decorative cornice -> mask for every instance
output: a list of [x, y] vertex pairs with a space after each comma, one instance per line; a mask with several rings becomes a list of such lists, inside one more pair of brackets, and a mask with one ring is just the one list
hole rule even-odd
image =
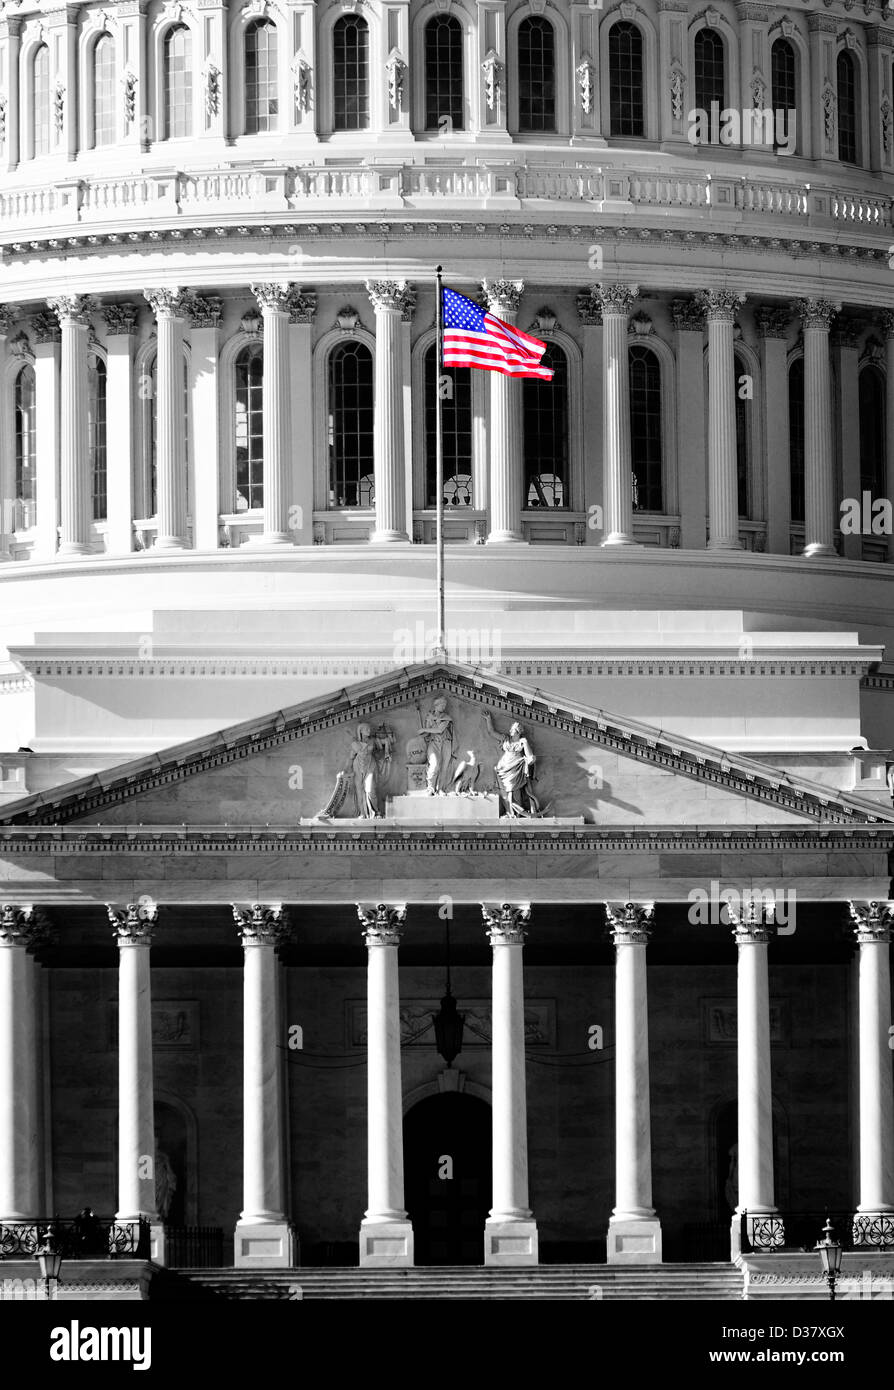
[[187, 298], [183, 290], [176, 288], [159, 288], [157, 289], [144, 289], [143, 294], [156, 317], [182, 318], [186, 316]]
[[28, 947], [31, 942], [35, 919], [33, 908], [29, 905], [24, 907], [10, 904], [2, 904], [0, 908], [0, 943], [6, 946]]
[[223, 300], [217, 296], [207, 296], [189, 295], [185, 301], [185, 312], [192, 329], [210, 328], [219, 329], [223, 306]]
[[761, 306], [756, 310], [755, 319], [759, 336], [763, 338], [786, 339], [791, 321], [791, 312], [789, 308], [780, 306]]
[[809, 32], [822, 32], [832, 34], [837, 34], [839, 22], [835, 17], [816, 13], [811, 13], [807, 15], [807, 25]]
[[82, 327], [90, 327], [89, 315], [94, 306], [92, 297], [88, 295], [62, 295], [47, 300], [47, 305], [50, 311], [55, 314], [61, 326], [66, 321]]
[[232, 903], [232, 912], [244, 947], [269, 946], [277, 947], [285, 940], [290, 930], [288, 915], [282, 904], [253, 904], [247, 907], [241, 907]]
[[739, 310], [745, 302], [745, 294], [722, 289], [710, 289], [697, 291], [695, 296], [696, 300], [702, 307], [708, 322], [733, 322]]
[[130, 302], [103, 305], [100, 311], [106, 323], [107, 332], [108, 336], [133, 336], [136, 332], [140, 309], [138, 305]]
[[840, 312], [841, 305], [827, 300], [810, 298], [797, 300], [796, 309], [801, 319], [803, 328], [813, 328], [829, 330], [832, 319], [836, 313]]
[[286, 314], [289, 309], [289, 302], [295, 287], [291, 283], [283, 282], [266, 282], [264, 283], [251, 283], [250, 289], [262, 311], [267, 310]]
[[648, 942], [654, 915], [654, 903], [629, 903], [623, 904], [605, 903], [604, 908], [607, 926], [615, 946], [644, 945]]
[[518, 310], [525, 286], [523, 279], [513, 280], [501, 278], [494, 280], [484, 280], [481, 284], [481, 292], [487, 303], [490, 312], [498, 316], [505, 317], [515, 314]]
[[356, 903], [358, 917], [363, 927], [363, 935], [368, 947], [399, 946], [406, 918], [406, 904], [380, 904], [367, 907]]
[[147, 947], [151, 945], [154, 928], [157, 924], [158, 910], [157, 905], [149, 899], [142, 899], [137, 903], [131, 903], [121, 908], [106, 904], [109, 921], [115, 929], [118, 947], [136, 946]]
[[372, 305], [377, 312], [400, 312], [403, 321], [410, 322], [415, 304], [416, 294], [413, 286], [404, 281], [368, 281], [364, 283]]
[[511, 904], [489, 905], [481, 903], [481, 907], [486, 929], [486, 934], [492, 947], [507, 945], [523, 945], [527, 933], [526, 929], [531, 917], [531, 904]]
[[892, 923], [894, 923], [894, 902], [861, 902], [849, 901], [848, 906], [857, 944], [888, 944], [892, 938]]

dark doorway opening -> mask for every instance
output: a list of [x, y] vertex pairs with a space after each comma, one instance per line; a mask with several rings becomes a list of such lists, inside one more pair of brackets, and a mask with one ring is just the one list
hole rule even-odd
[[484, 1224], [491, 1206], [491, 1109], [484, 1101], [472, 1096], [452, 1092], [426, 1098], [414, 1105], [404, 1118], [405, 1189], [408, 1212], [414, 1228], [416, 1265], [483, 1265]]

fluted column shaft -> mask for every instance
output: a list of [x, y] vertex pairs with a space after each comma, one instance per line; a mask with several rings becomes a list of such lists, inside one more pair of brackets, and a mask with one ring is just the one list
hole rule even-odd
[[859, 1213], [894, 1213], [894, 1091], [892, 1087], [890, 944], [894, 904], [851, 905], [858, 946], [859, 1110]]
[[34, 1165], [36, 1127], [39, 1120], [36, 1110], [37, 1090], [32, 1078], [38, 1046], [34, 1000], [33, 962], [27, 949], [33, 924], [31, 910], [6, 905], [0, 908], [0, 1221], [26, 1220], [38, 1215], [39, 1194]]
[[654, 1215], [652, 1200], [649, 1064], [646, 953], [652, 909], [629, 904], [629, 908], [610, 917], [615, 948], [616, 1110], [616, 1199], [614, 1215], [623, 1218]]
[[108, 908], [109, 918], [115, 926], [119, 950], [118, 1071], [118, 1220], [123, 1222], [144, 1219], [156, 1222], [154, 1098], [151, 1003], [150, 948], [157, 912], [154, 905], [130, 904], [124, 909]]
[[768, 931], [760, 924], [740, 923], [734, 933], [738, 949], [737, 1000], [738, 1139], [738, 1163], [739, 1183], [737, 1212], [765, 1213], [774, 1211], [771, 1063], [768, 967]]
[[805, 412], [805, 556], [813, 557], [834, 556], [833, 473], [831, 385], [829, 338], [830, 323], [837, 306], [822, 300], [808, 300], [798, 304], [803, 324]]
[[375, 529], [371, 539], [378, 543], [408, 541], [406, 509], [404, 393], [401, 360], [401, 316], [411, 311], [414, 297], [412, 289], [403, 282], [367, 282], [367, 289], [375, 311], [376, 326], [374, 430]]
[[244, 1163], [243, 1178], [243, 1208], [239, 1221], [247, 1223], [282, 1222], [285, 1218], [285, 1202], [282, 1129], [283, 1121], [279, 1068], [280, 1042], [276, 1034], [277, 946], [281, 936], [281, 916], [271, 909], [265, 909], [263, 918], [244, 925], [241, 933], [244, 952], [243, 998]]
[[251, 287], [263, 313], [263, 501], [264, 519], [261, 540], [264, 545], [289, 545], [293, 542], [288, 526], [291, 425], [289, 342], [289, 300], [292, 287], [286, 284], [258, 284]]
[[633, 502], [628, 339], [628, 316], [632, 305], [639, 292], [638, 286], [617, 284], [601, 287], [599, 293], [602, 309], [603, 341], [603, 441], [605, 545], [633, 544]]
[[708, 549], [740, 550], [735, 405], [734, 317], [745, 296], [722, 290], [701, 292], [696, 299], [705, 312], [708, 328], [708, 463], [709, 467], [708, 506], [709, 518]]
[[[522, 381], [491, 370], [488, 423], [489, 486], [489, 526], [488, 543], [520, 542], [523, 538], [521, 528], [521, 510], [523, 503], [523, 456], [521, 423], [522, 409]], [[483, 289], [489, 312], [509, 324], [514, 324], [524, 287], [523, 281], [484, 282]]]
[[184, 360], [183, 356], [185, 308], [182, 296], [175, 290], [143, 291], [156, 316], [157, 330], [156, 438], [156, 498], [157, 530], [154, 548], [173, 550], [184, 548], [186, 525], [186, 437], [187, 421], [184, 417]]
[[[884, 332], [886, 360], [886, 409], [885, 416], [886, 432], [885, 436], [886, 458], [886, 489], [885, 496], [890, 499], [894, 499], [894, 310], [881, 313], [881, 324]], [[894, 560], [894, 533], [887, 538], [887, 554], [889, 561]]]
[[86, 314], [89, 302], [84, 296], [64, 296], [48, 301], [49, 307], [57, 316], [61, 330], [61, 454], [60, 539], [58, 553], [61, 557], [89, 552], [90, 502], [91, 494], [88, 451], [87, 384], [87, 358], [89, 323]]

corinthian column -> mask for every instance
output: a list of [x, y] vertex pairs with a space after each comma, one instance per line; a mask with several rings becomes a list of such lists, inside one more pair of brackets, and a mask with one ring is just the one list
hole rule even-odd
[[740, 550], [739, 527], [735, 403], [734, 318], [744, 301], [744, 296], [723, 289], [698, 292], [695, 300], [704, 310], [708, 327], [708, 454], [709, 474], [708, 501], [709, 521], [707, 549], [712, 550]]
[[48, 306], [58, 319], [61, 330], [61, 525], [58, 555], [65, 557], [89, 552], [90, 502], [91, 495], [88, 453], [87, 388], [87, 350], [90, 325], [87, 317], [90, 301], [86, 295], [69, 295], [48, 300]]
[[292, 545], [292, 539], [288, 525], [291, 430], [289, 342], [289, 301], [293, 288], [291, 284], [252, 284], [251, 289], [262, 311], [263, 325], [263, 499], [264, 521], [260, 543], [266, 546]]
[[738, 1195], [731, 1233], [733, 1255], [739, 1253], [742, 1212], [748, 1212], [749, 1233], [753, 1238], [756, 1224], [761, 1228], [763, 1243], [783, 1244], [782, 1220], [775, 1214], [773, 1151], [770, 1029], [768, 966], [768, 930], [765, 911], [753, 903], [741, 917], [729, 910], [735, 924], [733, 933], [738, 949], [737, 1009], [738, 1117]]
[[[885, 378], [886, 382], [885, 444], [886, 452], [886, 487], [885, 496], [890, 499], [894, 499], [894, 311], [886, 310], [879, 317], [885, 340], [886, 368]], [[889, 561], [894, 560], [894, 534], [887, 537], [887, 557]]]
[[824, 300], [802, 300], [797, 305], [802, 320], [804, 345], [805, 401], [805, 540], [804, 555], [812, 558], [834, 556], [833, 477], [831, 386], [829, 336], [831, 319], [840, 307]]
[[375, 311], [376, 327], [374, 418], [374, 478], [376, 521], [372, 541], [379, 543], [408, 540], [406, 508], [404, 393], [401, 360], [401, 324], [403, 315], [412, 311], [416, 292], [404, 282], [384, 281], [366, 281], [366, 287]]
[[[522, 406], [522, 386], [520, 380], [492, 370], [490, 374], [490, 392], [488, 425], [489, 483], [489, 511], [490, 531], [487, 539], [488, 543], [522, 542], [521, 515], [523, 484], [523, 465], [521, 420]], [[514, 324], [524, 287], [524, 281], [501, 280], [483, 282], [482, 289], [490, 312], [510, 324]]]
[[30, 906], [3, 905], [0, 909], [0, 1222], [25, 1221], [39, 1215], [40, 1196], [35, 1163], [39, 1117], [37, 1112], [36, 1059], [38, 1048], [33, 972], [34, 964], [28, 952], [34, 926], [34, 916]]
[[652, 1203], [650, 1099], [646, 951], [654, 909], [652, 904], [605, 904], [606, 917], [616, 950], [615, 979], [616, 1081], [616, 1200], [609, 1224], [607, 1251], [608, 1263], [647, 1264], [662, 1261], [661, 1227]]
[[859, 1203], [854, 1223], [854, 1234], [867, 1237], [873, 1224], [886, 1230], [889, 1237], [894, 1233], [894, 1092], [892, 1088], [890, 945], [894, 907], [892, 903], [853, 903], [849, 904], [858, 946], [859, 1105], [859, 1156], [860, 1172]]
[[281, 905], [253, 905], [249, 908], [232, 907], [244, 950], [243, 1005], [243, 1118], [243, 1207], [235, 1231], [235, 1265], [258, 1268], [288, 1268], [296, 1262], [296, 1241], [286, 1213], [287, 1187], [284, 1160], [284, 1126], [281, 1060], [283, 1053], [279, 1027], [277, 949], [288, 931], [288, 919]]
[[187, 422], [184, 416], [184, 360], [183, 351], [186, 304], [181, 292], [175, 288], [143, 291], [156, 316], [157, 330], [156, 468], [157, 524], [155, 548], [161, 550], [179, 550], [185, 547], [186, 517], [186, 458], [185, 441]]
[[527, 1139], [523, 970], [522, 957], [526, 926], [530, 918], [530, 906], [505, 904], [494, 908], [481, 904], [488, 937], [493, 950], [492, 1051], [493, 1205], [485, 1225], [485, 1264], [510, 1266], [538, 1264], [538, 1232], [529, 1203]]
[[602, 309], [603, 337], [603, 397], [604, 401], [603, 436], [605, 531], [604, 546], [635, 544], [633, 534], [633, 503], [628, 341], [628, 315], [639, 290], [637, 285], [614, 284], [600, 287], [599, 293]]

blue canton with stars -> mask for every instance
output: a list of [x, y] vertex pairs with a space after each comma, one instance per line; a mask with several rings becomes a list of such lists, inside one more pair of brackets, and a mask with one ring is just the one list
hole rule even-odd
[[443, 328], [460, 328], [475, 332], [485, 332], [485, 310], [465, 297], [445, 287], [443, 291], [444, 308], [443, 321]]

